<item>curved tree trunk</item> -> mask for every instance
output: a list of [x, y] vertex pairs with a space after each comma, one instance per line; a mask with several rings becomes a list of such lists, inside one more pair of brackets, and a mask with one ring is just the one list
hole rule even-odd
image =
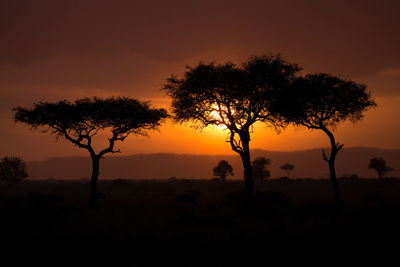
[[99, 168], [100, 158], [97, 156], [92, 156], [92, 172], [90, 184], [90, 196], [91, 208], [93, 209], [97, 209], [98, 207], [98, 199], [97, 184], [99, 173]]
[[335, 139], [333, 135], [327, 128], [323, 127], [322, 129], [328, 136], [330, 140], [331, 146], [331, 152], [328, 160], [328, 158], [323, 150], [323, 159], [328, 162], [330, 174], [330, 177], [334, 193], [334, 195], [337, 207], [340, 212], [342, 209], [342, 200], [336, 175], [335, 166], [335, 162], [337, 153], [338, 153], [343, 146], [343, 143], [342, 145], [336, 144]]

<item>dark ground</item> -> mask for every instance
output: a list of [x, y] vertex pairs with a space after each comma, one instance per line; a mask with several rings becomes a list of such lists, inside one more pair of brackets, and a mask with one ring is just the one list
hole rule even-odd
[[400, 233], [400, 179], [377, 180], [357, 179], [341, 179], [340, 183], [345, 207], [343, 213], [337, 213], [333, 205], [333, 195], [329, 180], [298, 180], [278, 179], [256, 185], [256, 194], [251, 204], [245, 204], [242, 198], [243, 183], [239, 182], [201, 181], [194, 180], [142, 181], [102, 181], [98, 189], [107, 196], [100, 201], [100, 208], [97, 212], [89, 209], [89, 193], [88, 182], [44, 181], [27, 181], [10, 188], [4, 185], [0, 186], [0, 238], [2, 245], [0, 252], [2, 262], [9, 262], [5, 266], [226, 266], [234, 265], [251, 266], [364, 266], [368, 265], [389, 266], [398, 264]]

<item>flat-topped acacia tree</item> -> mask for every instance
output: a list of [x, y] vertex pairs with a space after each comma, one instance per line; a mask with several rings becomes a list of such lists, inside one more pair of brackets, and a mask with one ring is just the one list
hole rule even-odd
[[339, 123], [349, 120], [354, 123], [358, 122], [363, 118], [366, 111], [377, 106], [367, 89], [367, 86], [350, 80], [343, 79], [333, 75], [324, 73], [317, 74], [309, 74], [297, 78], [291, 87], [287, 87], [287, 91], [275, 103], [276, 112], [282, 115], [286, 121], [313, 130], [322, 130], [329, 137], [331, 149], [328, 157], [324, 149], [322, 152], [323, 158], [329, 165], [330, 176], [338, 209], [342, 209], [342, 201], [336, 176], [335, 166], [335, 162], [338, 152], [342, 149], [343, 145], [336, 142], [333, 132]]
[[190, 121], [197, 127], [202, 128], [212, 125], [222, 127], [229, 131], [229, 141], [233, 151], [240, 155], [244, 168], [245, 192], [247, 197], [253, 193], [254, 187], [249, 145], [252, 126], [258, 122], [264, 122], [276, 128], [280, 125], [276, 115], [270, 112], [269, 107], [275, 99], [277, 92], [291, 83], [300, 68], [295, 64], [286, 63], [279, 55], [250, 57], [248, 61], [239, 66], [229, 62], [224, 64], [200, 63], [194, 67], [188, 66], [182, 77], [170, 76], [163, 88], [172, 99], [172, 110], [176, 122], [180, 123]]
[[[92, 161], [92, 172], [90, 184], [90, 191], [91, 207], [95, 209], [98, 207], [98, 201], [97, 184], [99, 173], [100, 160], [105, 154], [119, 152], [115, 147], [115, 142], [119, 141], [123, 141], [131, 134], [146, 136], [148, 131], [156, 129], [164, 119], [168, 116], [166, 110], [162, 109], [152, 108], [148, 102], [141, 102], [134, 99], [123, 97], [112, 97], [104, 99], [95, 97], [79, 99], [73, 102], [65, 100], [54, 103], [42, 102], [34, 103], [32, 108], [28, 108], [18, 107], [13, 109], [15, 121], [27, 124], [35, 129], [39, 128], [56, 136], [64, 138], [80, 148], [86, 149], [90, 154]], [[108, 145], [97, 153], [94, 148], [93, 139], [102, 130], [109, 132]]]

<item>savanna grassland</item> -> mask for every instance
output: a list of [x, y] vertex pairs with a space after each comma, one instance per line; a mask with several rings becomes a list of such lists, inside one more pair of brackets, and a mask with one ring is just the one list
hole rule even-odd
[[400, 233], [400, 179], [340, 179], [339, 183], [343, 194], [344, 208], [343, 213], [338, 213], [334, 205], [330, 181], [306, 179], [291, 180], [283, 178], [256, 184], [256, 193], [251, 201], [243, 201], [243, 183], [238, 181], [181, 180], [101, 181], [98, 190], [103, 194], [97, 211], [89, 209], [89, 181], [25, 181], [12, 188], [2, 185], [0, 189], [1, 231], [0, 237], [3, 247], [0, 253], [3, 261], [11, 263], [2, 266], [221, 266], [239, 265], [246, 266], [338, 266], [350, 264], [354, 266], [376, 265], [381, 266], [389, 265], [391, 260], [396, 258]]

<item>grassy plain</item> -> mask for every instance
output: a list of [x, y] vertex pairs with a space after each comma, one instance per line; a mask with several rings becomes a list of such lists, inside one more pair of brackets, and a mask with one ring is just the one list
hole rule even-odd
[[398, 253], [400, 237], [400, 179], [375, 180], [371, 179], [339, 179], [344, 201], [344, 212], [337, 213], [329, 180], [299, 179], [295, 180], [281, 179], [272, 180], [256, 185], [256, 194], [251, 202], [245, 202], [242, 195], [243, 183], [238, 181], [182, 180], [165, 180], [121, 181], [100, 181], [99, 189], [105, 196], [100, 202], [99, 211], [89, 210], [89, 181], [26, 181], [11, 188], [1, 184], [0, 191], [0, 238], [3, 247], [0, 253], [3, 262], [9, 262], [6, 266], [226, 266], [234, 265], [251, 266], [337, 266], [347, 264], [355, 266], [375, 265], [386, 266]]

